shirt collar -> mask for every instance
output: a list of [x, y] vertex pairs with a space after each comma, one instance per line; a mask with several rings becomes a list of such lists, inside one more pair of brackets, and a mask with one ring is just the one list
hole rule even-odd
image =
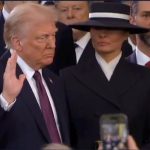
[[109, 67], [113, 69], [111, 70], [114, 70], [120, 59], [122, 54], [122, 52], [116, 57], [108, 63], [96, 52], [95, 56], [96, 54], [96, 60], [97, 60], [99, 65], [102, 66], [106, 65], [104, 66], [111, 66]]
[[88, 31], [81, 39], [75, 42], [78, 46], [79, 44], [79, 48], [80, 46], [82, 49], [86, 49], [85, 48], [91, 37], [90, 38], [90, 33]]
[[101, 68], [105, 75], [108, 80], [110, 80], [113, 73], [121, 57], [122, 53], [121, 53], [116, 57], [108, 63], [96, 52], [95, 56], [96, 54], [96, 58], [98, 62], [98, 63], [101, 67]]
[[132, 41], [130, 37], [128, 37], [128, 42], [131, 46], [133, 51], [134, 49], [135, 51], [136, 46]]
[[[35, 72], [35, 70], [30, 67], [19, 55], [17, 58], [17, 63], [23, 72], [25, 74], [26, 78], [31, 79], [33, 76]], [[11, 55], [13, 51], [11, 48], [10, 51]], [[39, 72], [42, 73], [42, 71], [40, 68]]]
[[4, 21], [5, 20], [8, 18], [9, 14], [3, 6], [2, 12], [4, 17]]
[[149, 57], [142, 52], [138, 47], [136, 47], [136, 51], [134, 52], [136, 52], [137, 64], [144, 66], [149, 60], [150, 62], [150, 57]]

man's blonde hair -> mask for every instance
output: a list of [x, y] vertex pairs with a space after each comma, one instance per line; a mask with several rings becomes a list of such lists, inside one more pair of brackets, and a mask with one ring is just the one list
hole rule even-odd
[[7, 48], [12, 48], [11, 42], [11, 38], [15, 35], [18, 34], [22, 34], [26, 31], [23, 31], [27, 28], [25, 27], [30, 27], [31, 24], [36, 23], [38, 27], [38, 23], [39, 23], [46, 20], [49, 21], [55, 22], [55, 18], [56, 18], [54, 13], [51, 9], [47, 9], [47, 7], [39, 4], [29, 3], [25, 3], [17, 6], [12, 10], [8, 18], [5, 22], [4, 27], [4, 38]]

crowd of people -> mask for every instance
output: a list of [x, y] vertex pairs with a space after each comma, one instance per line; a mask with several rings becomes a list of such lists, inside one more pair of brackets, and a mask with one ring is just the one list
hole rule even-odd
[[21, 150], [82, 149], [95, 149], [95, 142], [101, 141], [97, 148], [100, 150], [104, 149], [100, 134], [100, 117], [104, 114], [113, 114], [124, 113], [128, 118], [128, 132], [127, 149], [137, 150], [139, 149], [146, 150], [150, 149], [150, 68], [150, 1], [133, 1], [128, 3], [123, 1], [112, 2], [98, 1], [54, 1], [50, 2], [30, 1], [4, 1], [0, 16], [0, 149], [5, 150]]

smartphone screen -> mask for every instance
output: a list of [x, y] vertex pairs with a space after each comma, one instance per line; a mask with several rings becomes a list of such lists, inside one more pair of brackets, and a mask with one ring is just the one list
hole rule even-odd
[[104, 150], [126, 150], [127, 148], [127, 138], [128, 134], [127, 123], [127, 116], [123, 114], [108, 114], [106, 115], [102, 115], [102, 117], [100, 119], [100, 134]]

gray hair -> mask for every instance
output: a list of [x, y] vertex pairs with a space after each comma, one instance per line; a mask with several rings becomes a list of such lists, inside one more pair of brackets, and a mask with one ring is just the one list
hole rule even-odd
[[52, 10], [46, 9], [48, 8], [39, 4], [27, 3], [23, 4], [21, 4], [15, 7], [11, 12], [8, 18], [5, 22], [4, 27], [4, 38], [6, 45], [7, 48], [12, 48], [11, 40], [13, 36], [18, 35], [24, 35], [22, 34], [26, 32], [24, 31], [28, 26], [29, 28], [31, 24], [36, 23], [38, 24], [39, 23], [45, 20], [55, 21], [55, 16]]

